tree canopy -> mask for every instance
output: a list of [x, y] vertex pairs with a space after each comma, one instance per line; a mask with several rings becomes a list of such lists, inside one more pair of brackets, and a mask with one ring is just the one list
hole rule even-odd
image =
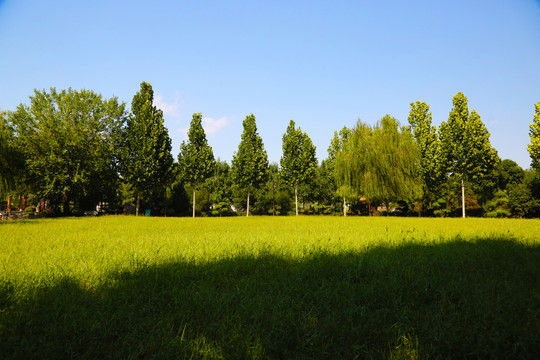
[[168, 132], [164, 125], [163, 112], [153, 105], [154, 95], [151, 85], [146, 82], [142, 82], [139, 90], [134, 96], [132, 102], [132, 114], [128, 117], [123, 139], [122, 166], [122, 175], [124, 179], [134, 190], [137, 196], [136, 216], [139, 212], [139, 199], [158, 187], [164, 187], [172, 182], [173, 168], [173, 158], [171, 154], [172, 147]]
[[[70, 89], [61, 91], [51, 88], [49, 92], [36, 90], [30, 98], [30, 105], [21, 105], [11, 115], [17, 137], [17, 145], [23, 152], [31, 190], [37, 196], [50, 199], [55, 205], [63, 201], [65, 213], [69, 213], [70, 199], [81, 205], [95, 188], [107, 188], [115, 185], [117, 159], [115, 152], [119, 131], [125, 119], [124, 104], [119, 104], [116, 98], [105, 100], [99, 95], [91, 91], [84, 90], [78, 91]], [[92, 202], [97, 203], [100, 199], [94, 198]]]
[[193, 113], [192, 119], [188, 133], [188, 142], [183, 141], [180, 148], [180, 152], [178, 156], [179, 173], [183, 180], [192, 186], [193, 190], [193, 212], [192, 216], [195, 217], [196, 191], [203, 183], [206, 179], [212, 175], [215, 167], [215, 162], [213, 152], [207, 141], [205, 132], [202, 126], [202, 113]]
[[540, 170], [540, 101], [535, 106], [535, 112], [533, 122], [530, 126], [530, 131], [529, 131], [531, 142], [527, 148], [529, 152], [530, 156], [532, 160], [531, 167], [537, 170]]
[[419, 164], [418, 171], [423, 183], [423, 192], [425, 200], [430, 203], [441, 185], [445, 180], [445, 175], [443, 169], [441, 150], [436, 127], [432, 125], [432, 115], [429, 110], [429, 106], [424, 102], [418, 101], [410, 104], [411, 108], [408, 118], [419, 152]]
[[234, 182], [242, 189], [247, 190], [247, 197], [246, 216], [249, 216], [249, 197], [252, 190], [257, 188], [266, 180], [268, 167], [268, 161], [266, 152], [262, 140], [257, 131], [255, 116], [252, 114], [247, 116], [243, 122], [243, 132], [241, 136], [241, 141], [238, 148], [238, 151], [234, 153], [232, 163], [232, 174]]
[[499, 161], [496, 150], [492, 148], [489, 140], [490, 135], [485, 126], [482, 122], [478, 113], [474, 110], [469, 114], [467, 99], [461, 91], [453, 97], [453, 107], [449, 115], [448, 122], [443, 122], [440, 127], [440, 136], [442, 149], [442, 153], [447, 172], [458, 178], [462, 186], [462, 216], [465, 217], [465, 182], [477, 182], [491, 171]]
[[420, 193], [417, 174], [418, 154], [410, 128], [400, 127], [396, 119], [386, 115], [373, 128], [359, 120], [357, 124], [352, 130], [343, 150], [336, 155], [336, 172], [343, 182], [354, 190], [359, 195], [371, 200], [384, 201], [388, 205], [391, 200], [410, 199], [416, 198]]
[[298, 215], [298, 184], [311, 180], [317, 166], [316, 149], [308, 135], [304, 132], [302, 132], [300, 127], [296, 130], [294, 121], [291, 120], [282, 139], [282, 144], [283, 153], [280, 162], [281, 168], [280, 172], [282, 179], [294, 187], [295, 193], [295, 201], [296, 215]]

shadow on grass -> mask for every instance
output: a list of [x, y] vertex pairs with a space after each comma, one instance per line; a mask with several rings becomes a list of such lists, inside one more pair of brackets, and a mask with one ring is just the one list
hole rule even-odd
[[406, 244], [396, 248], [376, 247], [363, 253], [313, 254], [300, 259], [287, 259], [270, 254], [236, 258], [200, 265], [182, 262], [145, 266], [129, 272], [110, 274], [106, 285], [96, 289], [83, 289], [75, 279], [64, 278], [53, 287], [34, 289], [23, 301], [15, 300], [15, 286], [5, 283], [0, 286], [0, 353], [6, 358], [28, 359], [33, 358], [220, 358], [231, 359], [254, 358], [286, 359], [419, 358], [499, 358], [534, 359], [540, 356], [540, 249], [538, 245], [526, 246], [510, 240], [479, 239], [475, 242], [456, 241], [439, 245]]

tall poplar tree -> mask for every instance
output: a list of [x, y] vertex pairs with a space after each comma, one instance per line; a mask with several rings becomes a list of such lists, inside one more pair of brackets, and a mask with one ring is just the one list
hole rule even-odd
[[420, 160], [419, 167], [420, 176], [423, 182], [423, 188], [424, 200], [431, 204], [434, 195], [446, 178], [443, 170], [440, 144], [436, 127], [432, 125], [432, 115], [429, 110], [429, 106], [424, 102], [417, 101], [416, 103], [410, 103], [411, 109], [409, 114], [408, 121], [412, 129], [416, 143], [418, 147]]
[[298, 215], [298, 184], [311, 180], [317, 167], [316, 149], [308, 135], [299, 128], [295, 129], [295, 122], [291, 120], [283, 137], [283, 146], [282, 144], [283, 153], [280, 161], [281, 171], [281, 178], [294, 187], [295, 193], [295, 203], [296, 215]]
[[339, 153], [344, 151], [346, 143], [350, 135], [351, 130], [344, 126], [339, 132], [335, 131], [329, 147], [327, 151], [328, 153], [328, 158], [325, 163], [327, 170], [331, 175], [333, 180], [334, 190], [338, 195], [343, 198], [343, 210], [344, 218], [347, 214], [346, 197], [353, 193], [352, 189], [347, 185], [342, 177], [336, 170], [336, 159]]
[[246, 216], [249, 216], [249, 211], [250, 193], [261, 185], [266, 180], [268, 169], [268, 161], [266, 152], [262, 140], [257, 131], [255, 116], [252, 114], [245, 118], [243, 125], [243, 131], [238, 149], [233, 156], [232, 165], [232, 173], [234, 181], [240, 188], [247, 191], [247, 207]]
[[466, 217], [465, 202], [465, 184], [468, 182], [477, 182], [492, 170], [498, 161], [498, 156], [496, 150], [492, 148], [489, 139], [490, 135], [485, 126], [482, 122], [478, 113], [474, 109], [470, 114], [468, 108], [468, 100], [461, 91], [453, 97], [453, 107], [449, 115], [448, 122], [441, 123], [439, 134], [441, 141], [441, 150], [446, 167], [446, 171], [457, 178], [461, 182], [462, 202], [462, 217]]
[[535, 105], [535, 112], [533, 122], [530, 126], [530, 130], [529, 135], [530, 133], [531, 144], [529, 144], [527, 148], [529, 152], [532, 162], [531, 166], [533, 169], [540, 170], [540, 102]]
[[195, 217], [196, 191], [204, 182], [208, 178], [214, 173], [215, 163], [213, 152], [207, 141], [205, 132], [202, 126], [202, 113], [194, 113], [192, 119], [188, 133], [188, 142], [183, 141], [180, 148], [180, 152], [178, 156], [178, 162], [180, 175], [184, 181], [192, 186], [193, 190], [193, 212], [192, 216]]
[[136, 215], [139, 215], [140, 197], [155, 189], [167, 186], [172, 181], [173, 169], [173, 162], [171, 141], [167, 129], [164, 125], [163, 112], [153, 105], [154, 95], [151, 85], [146, 82], [142, 82], [139, 90], [132, 99], [132, 113], [128, 118], [125, 130], [121, 167], [123, 179], [135, 190], [137, 202], [136, 207]]

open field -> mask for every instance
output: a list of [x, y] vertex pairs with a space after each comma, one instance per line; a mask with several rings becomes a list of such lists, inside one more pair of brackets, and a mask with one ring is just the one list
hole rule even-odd
[[228, 359], [257, 358], [284, 359], [389, 358], [460, 358], [540, 359], [540, 220], [293, 217], [207, 218], [166, 218], [102, 217], [0, 222], [0, 358], [15, 359], [48, 358], [208, 358]]

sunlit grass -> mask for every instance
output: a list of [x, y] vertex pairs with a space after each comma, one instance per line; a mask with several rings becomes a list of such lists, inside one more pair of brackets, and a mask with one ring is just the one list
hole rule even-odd
[[[4, 340], [0, 348], [12, 358], [67, 357], [90, 358], [106, 356], [115, 358], [152, 357], [239, 358], [263, 358], [398, 357], [532, 357], [539, 353], [533, 345], [540, 334], [540, 220], [297, 217], [199, 218], [118, 217], [52, 219], [0, 223], [0, 335]], [[65, 332], [66, 341], [56, 343], [57, 332]]]

